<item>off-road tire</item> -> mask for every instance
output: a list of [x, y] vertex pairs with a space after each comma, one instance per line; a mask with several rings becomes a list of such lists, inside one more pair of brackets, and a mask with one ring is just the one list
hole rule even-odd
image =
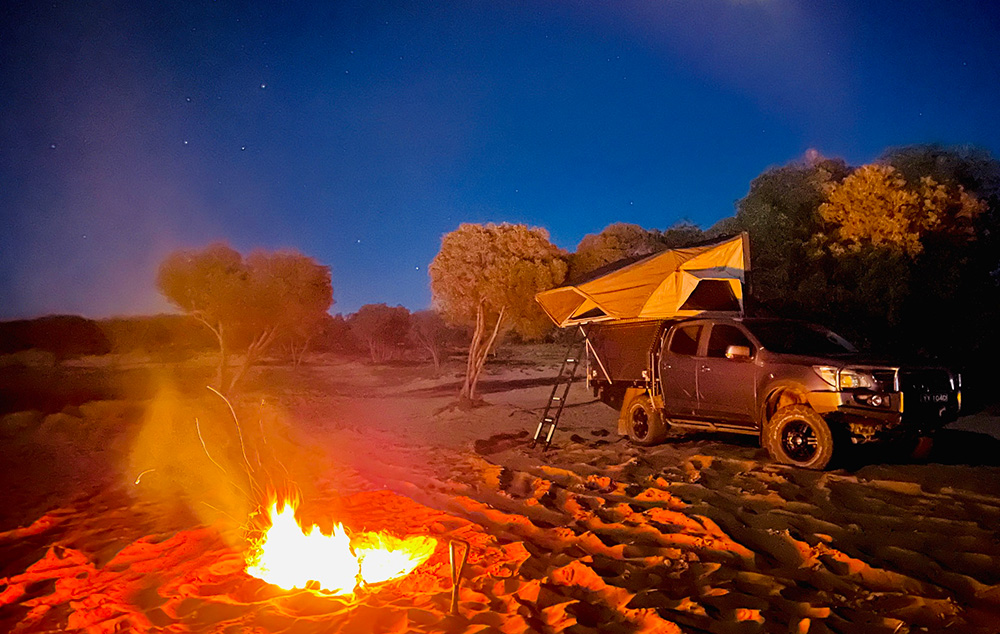
[[810, 469], [822, 470], [829, 464], [834, 452], [834, 435], [825, 420], [810, 407], [806, 405], [797, 404], [780, 408], [765, 424], [762, 438], [764, 446], [775, 461]]
[[625, 414], [628, 436], [632, 443], [642, 446], [649, 446], [661, 443], [667, 436], [668, 429], [659, 410], [655, 407], [647, 394], [638, 394], [628, 402]]

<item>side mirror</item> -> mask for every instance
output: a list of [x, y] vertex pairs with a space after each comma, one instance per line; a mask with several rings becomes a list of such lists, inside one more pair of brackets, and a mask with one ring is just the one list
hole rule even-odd
[[749, 359], [751, 356], [750, 348], [746, 346], [731, 345], [726, 348], [726, 359]]

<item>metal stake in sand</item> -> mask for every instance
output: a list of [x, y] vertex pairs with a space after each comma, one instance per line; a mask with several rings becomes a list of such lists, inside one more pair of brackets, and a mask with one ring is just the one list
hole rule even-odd
[[[451, 568], [451, 575], [453, 584], [451, 606], [451, 612], [454, 616], [458, 614], [458, 601], [461, 575], [469, 553], [470, 548], [470, 544], [463, 540], [454, 540], [449, 542], [449, 552]], [[456, 547], [457, 543], [465, 546], [461, 561], [457, 561], [456, 552]]]

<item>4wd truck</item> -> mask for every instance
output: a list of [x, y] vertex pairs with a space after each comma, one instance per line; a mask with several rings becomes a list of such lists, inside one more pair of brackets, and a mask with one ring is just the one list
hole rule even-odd
[[744, 296], [750, 270], [748, 234], [653, 254], [640, 260], [613, 265], [581, 281], [539, 293], [535, 299], [558, 327], [579, 327], [587, 339], [588, 383], [601, 400], [621, 409], [619, 431], [643, 446], [661, 441], [671, 428], [695, 428], [756, 435], [777, 461], [821, 470], [830, 462], [835, 444], [878, 441], [905, 436], [927, 436], [957, 416], [961, 402], [960, 377], [943, 368], [911, 366], [862, 357], [849, 342], [823, 327], [799, 321], [745, 317]]
[[841, 337], [819, 325], [793, 320], [717, 317], [585, 326], [589, 359], [588, 382], [597, 398], [620, 409], [619, 431], [641, 446], [661, 442], [672, 428], [701, 429], [755, 435], [776, 461], [821, 470], [830, 461], [836, 444], [890, 440], [894, 438], [928, 436], [958, 415], [961, 402], [960, 376], [944, 368], [907, 366], [867, 358]]

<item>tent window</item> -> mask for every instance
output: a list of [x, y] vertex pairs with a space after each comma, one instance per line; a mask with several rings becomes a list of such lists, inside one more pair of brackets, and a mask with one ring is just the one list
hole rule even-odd
[[595, 307], [581, 314], [573, 316], [574, 320], [588, 319], [592, 319], [606, 316], [605, 312], [599, 308]]
[[740, 311], [740, 305], [732, 290], [729, 282], [725, 280], [701, 280], [682, 306], [681, 310], [716, 311]]

